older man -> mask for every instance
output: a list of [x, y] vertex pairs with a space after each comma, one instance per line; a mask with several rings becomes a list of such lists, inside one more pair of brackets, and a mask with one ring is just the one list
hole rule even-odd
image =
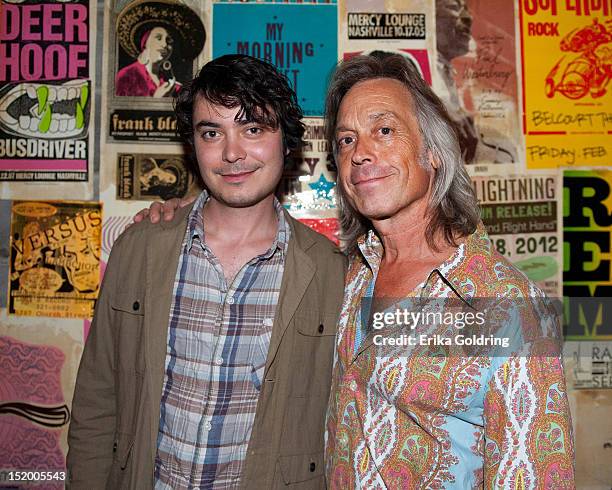
[[[342, 64], [331, 79], [327, 102], [328, 137], [335, 152], [342, 209], [341, 221], [347, 236], [350, 261], [340, 322], [326, 434], [326, 462], [329, 488], [511, 488], [573, 487], [573, 443], [561, 361], [551, 345], [557, 324], [551, 314], [541, 314], [544, 296], [527, 278], [496, 252], [479, 218], [478, 205], [462, 161], [454, 126], [441, 102], [402, 56], [358, 57]], [[475, 313], [485, 314], [486, 323], [470, 330], [477, 335], [506, 336], [510, 341], [508, 348], [463, 351], [459, 344], [432, 348], [430, 343], [387, 350], [378, 346], [386, 331], [371, 329], [367, 311], [392, 313], [409, 298], [429, 308], [435, 303], [447, 314], [452, 303], [462, 304]], [[453, 341], [452, 326], [421, 324], [416, 327]], [[485, 307], [501, 315], [492, 317]]]

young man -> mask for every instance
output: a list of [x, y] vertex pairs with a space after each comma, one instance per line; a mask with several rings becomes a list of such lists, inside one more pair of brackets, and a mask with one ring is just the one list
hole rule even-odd
[[342, 298], [344, 259], [330, 242], [288, 216], [274, 196], [288, 152], [300, 145], [304, 129], [300, 121], [302, 113], [287, 82], [271, 65], [247, 56], [230, 55], [209, 62], [177, 98], [176, 109], [181, 134], [192, 147], [206, 189], [192, 206], [181, 209], [174, 220], [155, 227], [146, 222], [131, 227], [115, 242], [77, 378], [69, 437], [68, 465], [72, 488], [147, 488], [170, 489], [205, 488], [278, 488], [301, 481], [301, 488], [323, 488], [323, 428], [330, 383], [336, 320]]

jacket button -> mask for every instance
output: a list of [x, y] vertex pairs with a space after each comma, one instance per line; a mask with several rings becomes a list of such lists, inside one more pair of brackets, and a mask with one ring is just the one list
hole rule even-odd
[[140, 303], [137, 301], [136, 300], [133, 304], [133, 309], [134, 311], [138, 311], [140, 307]]
[[316, 468], [316, 466], [315, 462], [311, 462], [309, 468], [310, 472], [314, 472]]
[[117, 441], [114, 441], [113, 446], [113, 452], [114, 454], [117, 450], [117, 448], [118, 444]]
[[323, 333], [324, 329], [324, 325], [322, 324], [320, 324], [318, 328], [318, 332], [321, 334]]

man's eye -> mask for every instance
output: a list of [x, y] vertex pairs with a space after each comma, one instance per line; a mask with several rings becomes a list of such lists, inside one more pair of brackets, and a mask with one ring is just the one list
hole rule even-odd
[[202, 137], [205, 139], [209, 139], [217, 137], [218, 133], [217, 131], [213, 130], [207, 130], [209, 131], [205, 131], [202, 133]]
[[341, 147], [351, 144], [353, 142], [353, 138], [349, 136], [345, 136], [347, 137], [343, 137], [338, 140], [338, 146]]
[[263, 131], [263, 129], [259, 127], [251, 127], [247, 129], [247, 132], [252, 135], [261, 134]]
[[387, 135], [391, 134], [392, 130], [391, 128], [387, 127], [382, 127], [381, 129], [380, 127], [380, 131], [383, 135]]

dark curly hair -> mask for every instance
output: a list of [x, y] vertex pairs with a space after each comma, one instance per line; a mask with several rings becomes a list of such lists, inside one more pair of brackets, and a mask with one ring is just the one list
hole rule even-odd
[[266, 62], [247, 55], [224, 55], [207, 63], [193, 80], [184, 86], [175, 97], [174, 104], [179, 134], [193, 147], [194, 138], [193, 117], [193, 107], [196, 96], [201, 95], [210, 103], [228, 108], [241, 107], [235, 119], [244, 118], [282, 131], [284, 149], [292, 151], [300, 148], [303, 144], [304, 125], [301, 121], [303, 114], [297, 102], [297, 98], [286, 77], [276, 70], [274, 66]]

